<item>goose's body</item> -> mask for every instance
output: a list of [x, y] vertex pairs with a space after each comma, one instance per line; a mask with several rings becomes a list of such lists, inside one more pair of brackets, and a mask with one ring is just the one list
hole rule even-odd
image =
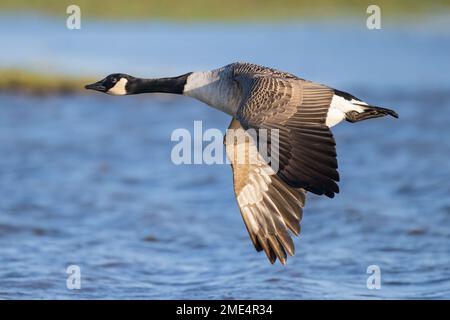
[[[252, 242], [258, 251], [263, 250], [273, 264], [277, 258], [284, 264], [286, 260], [286, 252], [290, 255], [294, 255], [294, 244], [287, 230], [291, 230], [296, 236], [299, 232], [306, 191], [331, 197], [339, 192], [335, 142], [330, 128], [344, 120], [352, 122], [388, 115], [397, 116], [393, 110], [371, 106], [350, 94], [316, 83], [299, 78], [292, 74], [265, 67], [247, 63], [234, 63], [215, 70], [200, 72], [192, 72], [175, 78], [141, 79], [122, 74], [114, 74], [86, 88], [118, 95], [152, 92], [162, 92], [186, 95], [201, 101], [233, 117], [229, 129], [255, 129], [257, 134], [257, 141], [264, 140], [258, 133], [259, 129], [276, 130], [279, 138], [279, 148], [271, 155], [278, 158], [277, 171], [260, 154], [254, 140], [243, 130], [238, 131], [247, 139], [225, 139], [227, 153], [232, 164], [235, 195]], [[236, 154], [244, 152], [249, 160], [243, 163], [237, 160]], [[271, 143], [270, 139], [266, 139], [267, 144]]]

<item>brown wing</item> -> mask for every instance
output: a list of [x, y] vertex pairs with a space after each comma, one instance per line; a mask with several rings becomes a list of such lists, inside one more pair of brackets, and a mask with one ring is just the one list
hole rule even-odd
[[257, 251], [264, 250], [271, 264], [278, 258], [283, 265], [286, 261], [286, 252], [290, 255], [294, 255], [294, 243], [287, 229], [298, 235], [300, 231], [300, 224], [305, 198], [305, 190], [290, 187], [280, 179], [260, 155], [250, 135], [244, 131], [238, 120], [233, 119], [231, 123], [225, 139], [226, 151], [232, 167], [235, 194], [244, 221], [250, 237]]
[[[319, 195], [324, 194], [330, 197], [339, 192], [338, 183], [339, 179], [334, 138], [326, 122], [327, 113], [333, 96], [333, 90], [323, 85], [299, 79], [257, 74], [241, 73], [235, 73], [235, 79], [240, 84], [244, 96], [236, 117], [245, 129], [253, 128], [258, 129], [278, 130], [279, 136], [279, 145], [278, 152], [271, 153], [271, 158], [277, 157], [279, 165], [278, 176], [289, 185], [296, 188], [303, 188]], [[270, 138], [267, 144], [271, 143]]]
[[282, 71], [276, 69], [258, 65], [244, 62], [237, 62], [230, 65], [233, 69], [234, 75], [241, 75], [246, 74], [257, 75], [255, 74], [262, 75], [267, 75], [273, 77], [283, 78], [288, 79], [302, 79], [292, 74]]

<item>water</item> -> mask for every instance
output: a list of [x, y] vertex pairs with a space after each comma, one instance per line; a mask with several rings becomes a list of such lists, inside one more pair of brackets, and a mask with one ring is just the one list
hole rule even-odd
[[[148, 96], [118, 98], [98, 94], [34, 97], [2, 93], [0, 101], [0, 298], [119, 299], [217, 299], [406, 298], [450, 298], [450, 139], [450, 87], [449, 34], [441, 28], [394, 26], [373, 34], [357, 23], [337, 25], [308, 24], [225, 26], [215, 25], [206, 31], [199, 25], [144, 24], [150, 32], [148, 42], [136, 42], [134, 37], [144, 36], [138, 24], [128, 24], [126, 29], [107, 23], [94, 22], [92, 34], [83, 29], [87, 38], [75, 34], [71, 49], [60, 45], [65, 32], [56, 21], [37, 19], [17, 27], [8, 38], [9, 48], [21, 54], [1, 53], [3, 63], [13, 66], [22, 63], [42, 67], [35, 59], [42, 54], [55, 71], [70, 72], [114, 72], [120, 67], [149, 75], [160, 64], [159, 73], [181, 73], [193, 66], [200, 68], [216, 67], [235, 60], [247, 60], [278, 67], [349, 91], [369, 101], [394, 107], [401, 119], [378, 119], [354, 124], [344, 123], [334, 129], [341, 176], [341, 193], [334, 199], [308, 195], [300, 237], [295, 239], [297, 251], [286, 266], [270, 265], [264, 255], [256, 253], [248, 237], [233, 195], [231, 170], [227, 165], [174, 166], [170, 160], [172, 130], [178, 128], [192, 129], [194, 120], [203, 120], [203, 127], [226, 130], [229, 117], [184, 97]], [[66, 268], [73, 264], [81, 266], [82, 290], [68, 290]], [[382, 273], [382, 290], [367, 290], [368, 265], [379, 265]], [[281, 30], [289, 30], [290, 41], [282, 47], [276, 35]], [[22, 41], [40, 34], [41, 46]], [[263, 43], [273, 38], [277, 47], [269, 48]], [[84, 57], [71, 64], [65, 63], [78, 54]], [[191, 44], [212, 43], [207, 50]], [[232, 49], [225, 43], [230, 39], [236, 39]], [[0, 37], [9, 35], [4, 28], [0, 28]], [[118, 37], [112, 44], [112, 33]]]

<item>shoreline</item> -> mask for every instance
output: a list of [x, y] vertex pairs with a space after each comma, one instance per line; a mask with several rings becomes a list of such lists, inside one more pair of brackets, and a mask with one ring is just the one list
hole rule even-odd
[[[244, 2], [240, 0], [231, 0], [224, 2], [217, 0], [204, 0], [176, 1], [171, 6], [156, 0], [142, 1], [130, 0], [126, 2], [120, 1], [110, 1], [106, 7], [100, 2], [95, 2], [87, 0], [79, 0], [76, 4], [80, 7], [82, 16], [88, 18], [113, 20], [117, 21], [154, 19], [158, 20], [184, 22], [209, 22], [213, 21], [230, 22], [246, 21], [247, 22], [288, 20], [294, 18], [309, 20], [321, 20], [333, 18], [354, 17], [365, 16], [369, 3], [365, 1], [319, 0], [312, 2], [308, 0], [266, 0], [263, 5], [252, 1]], [[432, 3], [416, 0], [400, 0], [396, 1], [380, 0], [376, 3], [381, 9], [382, 15], [386, 18], [394, 19], [412, 17], [416, 18], [450, 11], [450, 2], [443, 0], [437, 0]], [[5, 15], [17, 14], [38, 13], [56, 17], [67, 17], [66, 9], [68, 4], [57, 1], [45, 0], [37, 2], [31, 2], [27, 0], [5, 0], [0, 3], [0, 9]]]
[[85, 91], [84, 85], [95, 81], [95, 77], [84, 77], [68, 76], [70, 77], [54, 74], [46, 74], [18, 69], [0, 69], [0, 92], [16, 93], [20, 93], [32, 95], [66, 94], [77, 93], [81, 93]]

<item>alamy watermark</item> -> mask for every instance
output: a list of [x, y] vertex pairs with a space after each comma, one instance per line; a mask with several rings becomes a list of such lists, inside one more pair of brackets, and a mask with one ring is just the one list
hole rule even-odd
[[66, 280], [66, 288], [70, 290], [81, 289], [81, 268], [77, 265], [69, 265], [66, 269], [66, 273], [68, 276]]
[[258, 164], [262, 161], [271, 166], [275, 173], [279, 167], [279, 129], [250, 129], [246, 130], [240, 129], [227, 129], [225, 137], [220, 129], [212, 128], [203, 131], [202, 121], [194, 121], [192, 132], [185, 128], [179, 128], [174, 130], [171, 135], [171, 141], [176, 143], [173, 147], [171, 153], [171, 159], [173, 163], [177, 165], [186, 164], [242, 164]]
[[366, 21], [366, 25], [369, 30], [380, 29], [381, 29], [381, 8], [377, 5], [372, 4], [367, 7], [366, 13], [369, 14], [369, 15]]
[[381, 270], [379, 266], [377, 265], [369, 265], [367, 268], [366, 273], [371, 275], [367, 277], [366, 285], [369, 290], [374, 290], [374, 289], [378, 290], [381, 289]]
[[81, 29], [81, 10], [79, 6], [77, 5], [69, 5], [66, 9], [66, 13], [69, 15], [66, 20], [66, 27], [70, 30], [74, 30], [74, 29], [78, 30]]

